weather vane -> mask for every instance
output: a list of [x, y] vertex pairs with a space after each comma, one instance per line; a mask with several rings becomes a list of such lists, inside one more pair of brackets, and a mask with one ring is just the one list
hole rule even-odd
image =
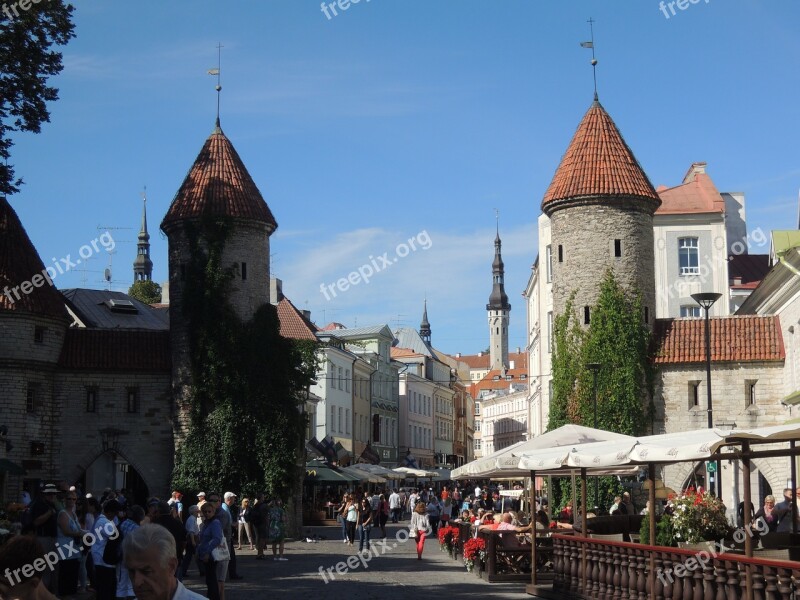
[[211, 69], [208, 70], [208, 74], [213, 75], [217, 77], [217, 85], [214, 87], [217, 92], [217, 107], [216, 126], [220, 127], [220, 95], [222, 89], [221, 82], [221, 50], [224, 46], [219, 42], [217, 47], [218, 51], [218, 64], [217, 68]]
[[596, 70], [597, 60], [595, 57], [594, 45], [593, 32], [593, 24], [595, 21], [591, 18], [587, 21], [590, 25], [591, 40], [587, 42], [581, 42], [581, 47], [586, 48], [590, 48], [592, 51], [592, 57], [591, 64], [593, 68], [594, 90], [594, 100], [598, 102], [597, 85]]

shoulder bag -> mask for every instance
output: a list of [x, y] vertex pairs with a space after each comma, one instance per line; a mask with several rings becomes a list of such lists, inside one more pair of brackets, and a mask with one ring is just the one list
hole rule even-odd
[[231, 556], [224, 536], [223, 536], [220, 543], [217, 547], [213, 549], [211, 553], [213, 560], [217, 562], [221, 561], [230, 560]]

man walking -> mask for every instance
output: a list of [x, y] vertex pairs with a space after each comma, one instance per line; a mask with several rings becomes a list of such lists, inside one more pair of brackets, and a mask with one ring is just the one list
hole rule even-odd
[[239, 530], [232, 524], [238, 524], [238, 509], [235, 504], [237, 497], [233, 492], [227, 491], [224, 495], [224, 502], [221, 507], [229, 516], [231, 525], [229, 535], [227, 530], [225, 531], [230, 553], [230, 558], [228, 574], [231, 580], [243, 579], [237, 572], [237, 565], [233, 535], [233, 532]]
[[391, 514], [391, 523], [398, 523], [398, 517], [400, 510], [400, 497], [396, 490], [393, 490], [389, 497], [389, 506]]

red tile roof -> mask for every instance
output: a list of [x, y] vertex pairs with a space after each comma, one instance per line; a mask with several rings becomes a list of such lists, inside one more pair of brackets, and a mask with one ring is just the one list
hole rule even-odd
[[270, 210], [235, 149], [218, 126], [207, 140], [177, 193], [161, 225], [162, 230], [166, 230], [171, 224], [179, 221], [204, 216], [224, 216], [241, 218], [266, 223], [270, 232], [277, 228], [277, 224]]
[[542, 209], [546, 212], [547, 205], [556, 201], [586, 197], [631, 197], [659, 201], [656, 192], [611, 118], [596, 100], [585, 115], [564, 155], [542, 202]]
[[67, 369], [85, 369], [109, 371], [115, 370], [128, 371], [162, 371], [169, 372], [171, 368], [170, 340], [168, 331], [145, 331], [141, 330], [72, 328], [67, 331], [58, 366]]
[[[485, 353], [481, 355], [463, 355], [459, 356], [453, 355], [448, 355], [454, 359], [466, 363], [470, 369], [489, 369], [490, 353]], [[515, 368], [527, 369], [528, 365], [528, 354], [524, 352], [509, 353], [509, 361], [514, 363]]]
[[279, 320], [279, 332], [281, 336], [288, 339], [301, 340], [309, 340], [316, 341], [317, 339], [315, 334], [318, 329], [314, 324], [307, 320], [299, 310], [293, 305], [289, 299], [284, 297], [279, 302], [277, 306], [277, 312]]
[[[67, 319], [64, 299], [54, 286], [49, 284], [42, 276], [45, 267], [20, 221], [17, 215], [5, 197], [0, 197], [0, 310], [11, 311], [21, 311]], [[14, 288], [23, 284], [31, 289], [26, 295], [22, 289], [17, 289], [15, 295]], [[40, 287], [35, 287], [33, 283], [43, 282]], [[10, 294], [4, 293], [7, 287]], [[36, 282], [31, 281], [37, 275]]]
[[[482, 380], [469, 386], [471, 395], [477, 399], [481, 390], [492, 390], [492, 391], [509, 389], [512, 384], [528, 384], [528, 373], [527, 368], [508, 369], [504, 374], [499, 370], [490, 370]], [[506, 379], [507, 376], [511, 376], [510, 380]], [[493, 379], [497, 376], [499, 376], [498, 380]], [[524, 375], [524, 380], [520, 377]]]
[[656, 214], [660, 214], [725, 213], [725, 202], [710, 177], [704, 173], [697, 173], [692, 180], [671, 188], [660, 186], [657, 191], [662, 202], [661, 206], [657, 209]]
[[[780, 361], [786, 359], [779, 319], [777, 316], [755, 316], [741, 315], [710, 319], [711, 358], [712, 362], [747, 362]], [[705, 363], [705, 324], [703, 318], [689, 319], [657, 319], [655, 329], [655, 339], [656, 349], [655, 364], [682, 364]]]

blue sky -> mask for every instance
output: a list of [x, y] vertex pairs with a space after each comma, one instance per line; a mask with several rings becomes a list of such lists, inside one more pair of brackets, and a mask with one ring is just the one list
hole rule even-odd
[[[78, 0], [76, 38], [64, 51], [66, 69], [55, 81], [61, 95], [40, 135], [18, 135], [12, 161], [27, 184], [11, 201], [45, 262], [71, 254], [99, 235], [98, 227], [115, 227], [116, 254], [93, 256], [85, 270], [60, 275], [57, 287], [103, 287], [102, 272], [112, 260], [113, 289], [127, 290], [131, 282], [143, 188], [146, 184], [155, 280], [166, 280], [167, 247], [157, 227], [213, 125], [216, 105], [215, 80], [206, 71], [217, 63], [216, 43], [222, 42], [222, 124], [280, 224], [272, 239], [272, 272], [284, 281], [284, 292], [322, 326], [333, 319], [349, 326], [381, 323], [417, 327], [426, 296], [435, 345], [446, 352], [474, 353], [489, 346], [485, 307], [491, 288], [495, 208], [499, 209], [507, 290], [511, 303], [511, 348], [525, 345], [524, 289], [536, 256], [536, 225], [541, 199], [569, 141], [592, 99], [591, 52], [578, 45], [589, 38], [588, 17], [594, 18], [600, 97], [655, 186], [678, 184], [692, 161], [708, 161], [708, 172], [720, 190], [746, 192], [748, 229], [794, 228], [797, 224], [800, 165], [797, 160], [800, 47], [796, 38], [800, 4], [791, 0], [701, 0], [666, 18], [655, 0], [542, 2], [515, 0], [362, 0], [328, 20], [316, 0], [121, 2]], [[320, 289], [386, 253], [392, 258], [399, 244], [424, 233], [431, 242], [328, 301]]]

